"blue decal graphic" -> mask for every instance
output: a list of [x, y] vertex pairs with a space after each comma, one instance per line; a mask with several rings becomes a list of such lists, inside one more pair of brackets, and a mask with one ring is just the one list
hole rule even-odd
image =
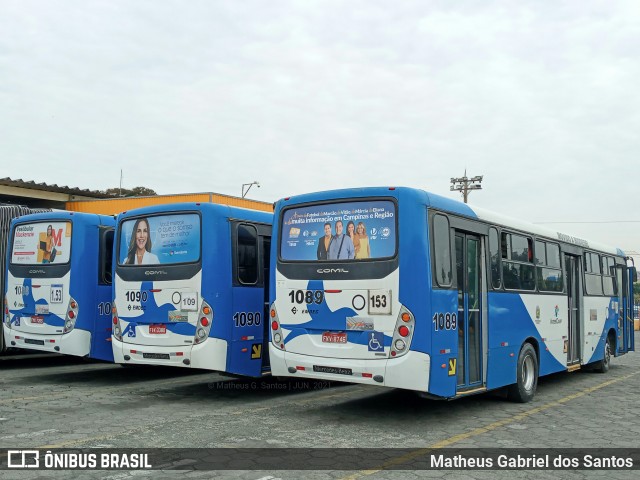
[[[354, 309], [347, 307], [342, 307], [335, 311], [331, 311], [328, 306], [325, 299], [320, 305], [314, 305], [314, 309], [310, 311], [311, 320], [305, 323], [299, 324], [281, 324], [281, 327], [291, 331], [284, 339], [285, 344], [300, 336], [311, 334], [316, 334], [320, 335], [327, 330], [332, 331], [344, 331], [346, 327], [346, 317], [357, 317], [357, 313]], [[369, 337], [370, 331], [347, 331], [347, 339], [349, 343], [353, 343], [361, 345], [367, 345], [370, 339]], [[324, 285], [322, 280], [312, 280], [308, 282], [307, 290], [324, 290]], [[378, 340], [381, 345], [391, 346], [391, 337], [386, 336], [381, 332], [374, 332], [379, 335]]]
[[[145, 325], [161, 323], [166, 324], [167, 330], [175, 334], [194, 336], [196, 328], [193, 324], [186, 322], [177, 322], [173, 323], [168, 321], [168, 312], [176, 309], [173, 304], [169, 304], [158, 305], [154, 294], [151, 290], [153, 289], [153, 282], [142, 282], [140, 290], [148, 292], [147, 300], [144, 304], [144, 315], [134, 317], [120, 316], [121, 321], [130, 322], [123, 332], [123, 335], [128, 332], [129, 327], [135, 328], [135, 325]], [[135, 336], [135, 330], [131, 336]]]
[[368, 345], [368, 350], [376, 352], [379, 351], [384, 351], [384, 336], [383, 332], [372, 331], [374, 332], [368, 332], [368, 336], [369, 340]]
[[[32, 284], [32, 279], [26, 277], [23, 282], [23, 308], [17, 309], [10, 309], [10, 313], [14, 315], [12, 323], [16, 326], [20, 326], [20, 317], [22, 316], [29, 317], [37, 313], [36, 305], [48, 305], [48, 302], [44, 299], [34, 300]], [[44, 324], [57, 327], [63, 327], [65, 320], [62, 318], [52, 313], [45, 314], [38, 314], [43, 316], [44, 320]]]

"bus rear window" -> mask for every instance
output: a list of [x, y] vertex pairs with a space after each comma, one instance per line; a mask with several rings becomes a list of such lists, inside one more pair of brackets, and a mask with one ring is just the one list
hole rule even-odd
[[346, 202], [298, 207], [285, 210], [282, 219], [280, 235], [280, 251], [281, 259], [287, 261], [333, 261], [378, 259], [394, 257], [396, 250], [396, 205], [390, 201], [373, 200], [369, 201]]
[[163, 265], [196, 262], [200, 257], [200, 217], [196, 214], [172, 214], [133, 218], [122, 222], [120, 228], [118, 254], [118, 264], [123, 265]]
[[71, 222], [37, 222], [39, 223], [21, 224], [16, 226], [13, 237], [11, 263], [22, 265], [49, 264], [65, 264], [69, 262], [70, 255], [72, 226]]

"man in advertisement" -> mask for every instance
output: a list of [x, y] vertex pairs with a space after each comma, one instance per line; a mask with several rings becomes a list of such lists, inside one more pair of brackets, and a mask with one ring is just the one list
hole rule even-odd
[[331, 224], [328, 222], [324, 224], [324, 230], [325, 236], [319, 239], [318, 243], [317, 254], [317, 260], [328, 260], [328, 253], [329, 249], [332, 239], [332, 233]]
[[339, 219], [335, 224], [336, 234], [330, 244], [328, 254], [328, 260], [332, 260], [355, 259], [355, 251], [353, 242], [349, 236], [343, 233], [343, 222]]

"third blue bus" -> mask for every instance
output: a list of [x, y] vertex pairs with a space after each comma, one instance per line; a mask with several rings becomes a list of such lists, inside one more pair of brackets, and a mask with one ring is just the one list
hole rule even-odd
[[274, 375], [336, 380], [415, 390], [429, 397], [450, 399], [504, 387], [512, 400], [526, 402], [534, 397], [538, 376], [590, 367], [605, 373], [609, 368], [610, 358], [633, 350], [632, 285], [636, 272], [620, 249], [515, 220], [417, 189], [388, 187], [330, 191], [290, 197], [276, 202], [272, 256], [270, 364]]

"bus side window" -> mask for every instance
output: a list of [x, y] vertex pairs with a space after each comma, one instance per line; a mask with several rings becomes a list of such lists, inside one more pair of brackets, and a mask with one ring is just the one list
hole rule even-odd
[[114, 228], [104, 229], [101, 231], [100, 244], [100, 252], [99, 256], [100, 260], [99, 271], [99, 284], [106, 285], [112, 285], [112, 270], [113, 254], [114, 232]]
[[500, 256], [499, 239], [497, 229], [493, 227], [489, 229], [489, 242], [490, 260], [491, 282], [494, 289], [498, 289], [501, 287], [500, 264]]
[[598, 254], [590, 252], [585, 252], [584, 255], [585, 268], [584, 269], [585, 285], [586, 295], [595, 295], [599, 296], [603, 295], [600, 257]]
[[240, 283], [253, 285], [258, 282], [258, 237], [256, 228], [253, 225], [241, 224], [237, 228], [237, 246], [236, 251], [237, 259], [237, 278]]
[[432, 223], [433, 227], [433, 267], [434, 275], [437, 285], [441, 287], [450, 287], [452, 283], [451, 244], [449, 221], [445, 215], [434, 215]]

